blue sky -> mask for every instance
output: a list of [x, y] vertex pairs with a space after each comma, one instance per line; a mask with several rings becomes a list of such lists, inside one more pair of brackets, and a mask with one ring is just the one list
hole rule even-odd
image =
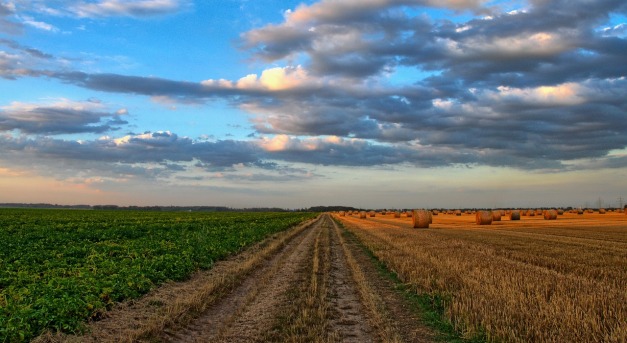
[[520, 207], [557, 206], [616, 205], [618, 196], [627, 196], [627, 3], [616, 0], [589, 1], [373, 0], [279, 1], [106, 0], [0, 1], [0, 202], [45, 202], [67, 204], [275, 206], [293, 208], [317, 205], [347, 205], [363, 207]]

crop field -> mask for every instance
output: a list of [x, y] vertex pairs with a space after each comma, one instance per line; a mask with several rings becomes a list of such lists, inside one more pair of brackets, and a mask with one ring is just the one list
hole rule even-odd
[[210, 268], [215, 262], [271, 235], [314, 217], [312, 213], [215, 213], [46, 210], [0, 209], [0, 342], [28, 341], [47, 329], [72, 333], [80, 331], [88, 319], [97, 319], [116, 302], [137, 297], [169, 280], [185, 280], [196, 270]]
[[[349, 214], [275, 213], [225, 213], [1, 209], [0, 214], [0, 342], [141, 342], [245, 341], [250, 342], [423, 342], [468, 339], [491, 342], [627, 342], [627, 215], [620, 213], [565, 213], [554, 220], [545, 220], [543, 215], [525, 216], [516, 221], [505, 217], [488, 225], [477, 225], [475, 214], [434, 214], [428, 228], [414, 229], [415, 222], [405, 214], [366, 212]], [[415, 211], [416, 223], [428, 223], [429, 211]], [[428, 324], [427, 316], [436, 316], [435, 323]]]
[[555, 220], [544, 220], [542, 216], [524, 217], [517, 221], [503, 220], [484, 226], [475, 225], [475, 215], [465, 214], [459, 216], [448, 214], [433, 215], [433, 222], [428, 229], [412, 229], [412, 218], [378, 214], [374, 217], [361, 218], [357, 215], [335, 216], [368, 247], [378, 259], [394, 272], [417, 293], [429, 293], [434, 302], [443, 306], [445, 315], [465, 337], [482, 337], [489, 341], [528, 342], [627, 342], [627, 216], [621, 213], [589, 214], [581, 215], [566, 213]]

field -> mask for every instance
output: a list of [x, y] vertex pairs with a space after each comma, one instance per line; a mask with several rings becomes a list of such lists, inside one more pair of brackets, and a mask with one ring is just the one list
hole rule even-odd
[[115, 303], [130, 298], [136, 298], [168, 280], [185, 280], [196, 270], [210, 268], [215, 262], [237, 252], [258, 241], [314, 216], [309, 213], [177, 213], [63, 210], [34, 210], [0, 209], [0, 342], [13, 342], [30, 340], [46, 329], [78, 333], [88, 319], [97, 319]]
[[366, 215], [291, 213], [214, 213], [0, 209], [0, 342], [36, 341], [41, 342], [428, 342], [440, 341], [537, 342], [627, 342], [627, 215], [620, 213], [562, 214], [555, 220], [544, 220], [542, 215], [511, 221], [506, 217], [486, 226], [475, 224], [475, 215], [434, 214], [429, 229], [412, 229], [412, 218], [371, 212]]
[[554, 220], [544, 220], [542, 216], [522, 217], [520, 221], [510, 221], [506, 218], [489, 226], [476, 226], [474, 215], [436, 215], [429, 229], [411, 229], [411, 218], [388, 215], [362, 219], [357, 216], [337, 216], [375, 255], [418, 293], [427, 293], [444, 307], [445, 314], [466, 337], [481, 336], [490, 341], [527, 342], [627, 342], [627, 216], [617, 213], [580, 215], [567, 213]]

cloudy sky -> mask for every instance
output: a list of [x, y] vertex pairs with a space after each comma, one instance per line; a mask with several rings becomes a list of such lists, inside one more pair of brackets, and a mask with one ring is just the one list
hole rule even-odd
[[275, 206], [293, 208], [317, 205], [346, 205], [362, 207], [453, 207], [558, 206], [617, 205], [619, 196], [627, 197], [627, 3], [623, 0], [327, 0], [317, 1], [187, 0], [0, 0], [0, 202], [43, 202], [67, 204]]

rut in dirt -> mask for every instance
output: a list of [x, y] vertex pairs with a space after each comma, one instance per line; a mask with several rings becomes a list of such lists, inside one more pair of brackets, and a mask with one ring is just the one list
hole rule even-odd
[[369, 259], [356, 243], [347, 239], [329, 215], [322, 215], [317, 221], [287, 242], [284, 247], [246, 277], [244, 281], [231, 292], [223, 297], [183, 328], [164, 331], [159, 340], [169, 342], [371, 342], [431, 342], [432, 335], [425, 329], [416, 330], [415, 326], [420, 324], [413, 314], [403, 305], [399, 295], [394, 292], [390, 283], [382, 279]]

